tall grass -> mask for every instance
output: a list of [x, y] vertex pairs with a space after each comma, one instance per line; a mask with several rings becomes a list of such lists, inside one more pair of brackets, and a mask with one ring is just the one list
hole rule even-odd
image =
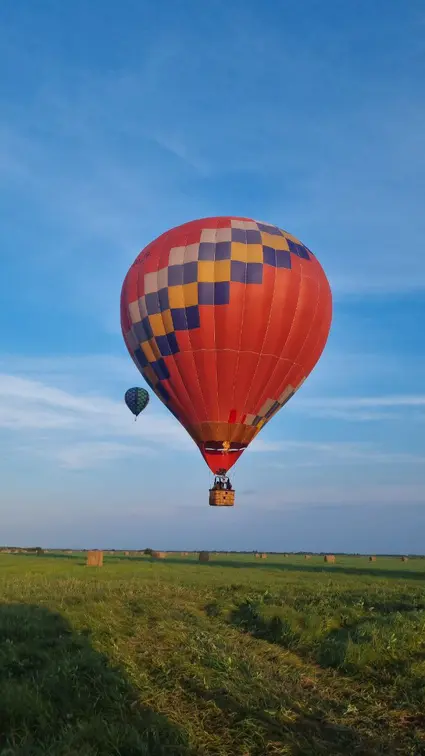
[[340, 558], [335, 565], [325, 565], [321, 557], [303, 558], [218, 556], [203, 565], [194, 557], [170, 557], [160, 561], [145, 557], [106, 557], [103, 568], [85, 568], [83, 555], [65, 557], [0, 555], [0, 754], [79, 756], [151, 754], [155, 756], [273, 756], [283, 754], [425, 754], [425, 564], [423, 560], [397, 561]]

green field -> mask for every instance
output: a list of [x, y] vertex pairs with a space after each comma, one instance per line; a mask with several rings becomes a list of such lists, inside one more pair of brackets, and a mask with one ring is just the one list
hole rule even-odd
[[213, 556], [208, 564], [199, 564], [195, 557], [170, 556], [162, 562], [145, 557], [107, 557], [103, 568], [86, 568], [83, 556], [51, 556], [0, 555], [0, 611], [0, 756], [95, 756], [100, 755], [151, 756], [267, 756], [286, 754], [425, 754], [425, 559], [401, 563], [398, 559], [338, 558], [336, 565], [324, 566], [322, 558], [270, 557], [265, 561], [246, 556]]

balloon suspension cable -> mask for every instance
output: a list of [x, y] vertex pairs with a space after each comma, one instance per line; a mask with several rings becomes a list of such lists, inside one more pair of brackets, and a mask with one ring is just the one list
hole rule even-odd
[[218, 469], [214, 476], [213, 490], [233, 490], [232, 485], [228, 476], [225, 469]]

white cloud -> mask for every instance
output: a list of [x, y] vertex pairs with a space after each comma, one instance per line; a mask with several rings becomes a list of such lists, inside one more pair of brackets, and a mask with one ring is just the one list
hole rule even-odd
[[403, 416], [409, 410], [425, 407], [425, 395], [389, 395], [385, 396], [359, 397], [321, 397], [303, 398], [301, 395], [291, 407], [292, 409], [319, 417], [325, 417], [352, 422], [361, 422], [393, 420]]
[[[0, 429], [7, 434], [9, 456], [15, 447], [18, 454], [42, 455], [69, 469], [81, 469], [106, 464], [109, 459], [125, 458], [146, 448], [154, 450], [165, 447], [172, 451], [197, 453], [195, 445], [178, 421], [153, 397], [148, 407], [135, 423], [122, 398], [118, 401], [106, 396], [99, 390], [97, 394], [55, 386], [55, 381], [70, 386], [90, 385], [94, 373], [100, 365], [108, 377], [108, 361], [106, 357], [78, 357], [74, 359], [70, 356], [56, 360], [52, 358], [30, 360], [25, 363], [15, 357], [14, 366], [26, 369], [27, 376], [0, 373]], [[384, 449], [367, 442], [282, 440], [259, 437], [255, 439], [247, 453], [274, 455], [273, 466], [290, 467], [350, 464], [424, 464], [424, 458], [419, 455]], [[390, 395], [381, 397], [355, 397], [307, 398], [297, 402], [299, 411], [334, 416], [362, 419], [371, 419], [387, 408], [415, 408], [425, 406], [425, 395]], [[112, 372], [116, 369], [116, 382], [121, 386], [126, 367], [120, 359], [111, 361]], [[299, 459], [301, 450], [308, 451], [308, 459]], [[109, 390], [107, 376], [103, 391]], [[40, 373], [44, 380], [36, 379]], [[64, 365], [69, 372], [66, 377]], [[0, 359], [0, 366], [6, 362]]]
[[155, 455], [155, 451], [151, 448], [145, 446], [100, 441], [98, 442], [84, 442], [71, 445], [66, 445], [56, 450], [50, 450], [48, 457], [55, 456], [60, 466], [72, 470], [92, 469], [105, 463], [133, 456], [139, 456], [143, 453], [143, 457]]
[[[0, 377], [0, 429], [8, 433], [8, 448], [15, 442], [17, 452], [43, 456], [55, 460], [62, 466], [72, 470], [93, 467], [112, 459], [122, 458], [149, 449], [168, 447], [170, 451], [195, 452], [196, 448], [186, 431], [170, 413], [154, 398], [142, 415], [135, 421], [123, 401], [115, 401], [102, 395], [79, 394], [30, 378], [2, 373]], [[52, 378], [56, 376], [54, 359], [45, 361], [37, 359], [30, 372], [35, 375], [37, 366]], [[280, 450], [281, 444], [274, 442], [268, 442], [258, 439], [254, 445], [253, 452], [266, 452]], [[76, 359], [77, 373], [82, 362]], [[70, 358], [67, 364], [70, 369], [74, 364]], [[59, 375], [63, 367], [62, 359], [59, 363]], [[74, 382], [69, 375], [69, 383]], [[20, 442], [25, 439], [25, 446]]]
[[[291, 458], [286, 461], [274, 461], [271, 466], [283, 469], [289, 467], [319, 467], [325, 464], [333, 466], [341, 464], [359, 464], [363, 465], [372, 464], [414, 464], [425, 465], [425, 456], [418, 454], [388, 451], [383, 450], [368, 442], [359, 442], [355, 443], [342, 441], [332, 442], [285, 441], [277, 445], [281, 451], [285, 451], [285, 457], [292, 452], [297, 454], [296, 461]], [[303, 450], [308, 452], [308, 459], [299, 459], [299, 453]]]

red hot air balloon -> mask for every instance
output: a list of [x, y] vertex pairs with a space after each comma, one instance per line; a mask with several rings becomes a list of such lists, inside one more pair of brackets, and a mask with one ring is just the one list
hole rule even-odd
[[225, 475], [265, 424], [280, 410], [299, 388], [319, 359], [327, 341], [332, 317], [332, 300], [330, 286], [321, 265], [311, 251], [293, 236], [275, 226], [241, 217], [213, 217], [189, 222], [165, 232], [142, 251], [128, 271], [121, 293], [121, 322], [124, 339], [132, 358], [148, 384], [191, 435], [212, 472]]

